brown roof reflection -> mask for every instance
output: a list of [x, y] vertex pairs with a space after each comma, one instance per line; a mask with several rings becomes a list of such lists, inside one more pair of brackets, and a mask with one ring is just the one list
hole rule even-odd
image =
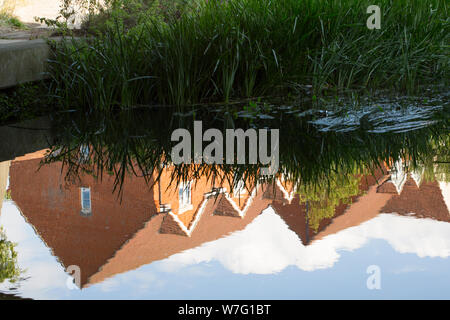
[[450, 222], [450, 215], [443, 196], [442, 191], [437, 181], [426, 181], [417, 186], [416, 182], [409, 176], [400, 194], [394, 194], [391, 198], [381, 210], [382, 212], [389, 213], [396, 213], [402, 215], [412, 215], [418, 218], [429, 218], [439, 220], [439, 221]]
[[[150, 189], [141, 178], [128, 179], [124, 184], [122, 202], [112, 193], [114, 180], [108, 175], [101, 182], [88, 175], [82, 176], [79, 181], [66, 182], [59, 163], [45, 165], [38, 170], [40, 161], [39, 157], [32, 156], [13, 161], [10, 168], [11, 195], [25, 218], [29, 222], [65, 268], [71, 265], [78, 265], [81, 269], [81, 287], [100, 282], [107, 278], [168, 257], [174, 254], [220, 238], [245, 227], [268, 206], [272, 206], [275, 211], [298, 236], [305, 246], [312, 241], [360, 224], [373, 218], [381, 212], [404, 214], [415, 212], [417, 217], [427, 217], [449, 222], [449, 214], [437, 183], [423, 183], [419, 187], [408, 179], [400, 195], [393, 193], [383, 193], [378, 186], [378, 181], [388, 181], [388, 174], [380, 170], [373, 175], [363, 176], [360, 181], [358, 195], [351, 198], [349, 202], [342, 202], [334, 208], [334, 216], [321, 221], [316, 233], [308, 225], [306, 204], [301, 202], [293, 184], [277, 182], [273, 185], [262, 185], [241, 199], [217, 189], [206, 181], [200, 179], [197, 185], [192, 187], [192, 208], [185, 209], [179, 214], [181, 204], [178, 200], [178, 190], [167, 190], [157, 184]], [[92, 214], [88, 216], [80, 214], [81, 206], [80, 187], [90, 188], [91, 196]], [[162, 174], [162, 184], [169, 182], [168, 175]]]
[[[134, 269], [142, 265], [165, 258], [178, 252], [195, 247], [205, 242], [215, 240], [234, 231], [242, 229], [255, 217], [270, 204], [270, 200], [261, 199], [261, 194], [255, 196], [252, 206], [248, 208], [243, 218], [213, 215], [220, 202], [213, 197], [208, 198], [201, 217], [190, 237], [180, 231], [180, 225], [171, 218], [176, 215], [159, 212], [155, 188], [149, 188], [142, 179], [136, 178], [124, 185], [122, 202], [118, 201], [116, 194], [112, 194], [114, 180], [108, 176], [101, 182], [88, 175], [83, 176], [78, 182], [70, 183], [64, 182], [64, 171], [61, 175], [61, 165], [57, 163], [42, 166], [38, 171], [40, 159], [14, 161], [10, 169], [12, 197], [25, 218], [29, 222], [65, 268], [71, 265], [78, 265], [81, 270], [81, 283], [83, 287], [91, 283], [99, 282], [112, 275]], [[90, 187], [92, 200], [92, 215], [84, 217], [81, 213], [80, 187]], [[191, 218], [195, 219], [196, 213]], [[198, 213], [197, 207], [194, 212]]]

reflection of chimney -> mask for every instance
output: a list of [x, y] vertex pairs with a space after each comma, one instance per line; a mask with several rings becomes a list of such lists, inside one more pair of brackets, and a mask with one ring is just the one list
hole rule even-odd
[[6, 194], [6, 190], [7, 182], [9, 174], [10, 161], [5, 161], [0, 163], [0, 214], [1, 216], [2, 205], [4, 198]]

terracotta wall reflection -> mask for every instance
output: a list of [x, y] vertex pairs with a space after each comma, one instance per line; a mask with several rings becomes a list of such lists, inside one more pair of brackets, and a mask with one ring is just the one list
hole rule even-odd
[[[226, 184], [219, 186], [209, 179], [202, 177], [191, 183], [186, 191], [170, 183], [171, 167], [165, 169], [159, 182], [150, 187], [142, 178], [131, 177], [125, 180], [121, 200], [113, 193], [114, 179], [106, 173], [101, 181], [85, 174], [75, 181], [66, 181], [60, 162], [39, 166], [44, 152], [19, 158], [12, 162], [10, 169], [10, 185], [11, 195], [25, 219], [29, 222], [65, 268], [71, 265], [78, 265], [81, 269], [82, 287], [99, 282], [116, 274], [128, 271], [227, 235], [235, 231], [243, 229], [266, 208], [271, 206], [274, 210], [299, 237], [305, 245], [341, 230], [358, 225], [373, 218], [381, 213], [394, 213], [408, 215], [413, 211], [418, 218], [426, 217], [449, 222], [449, 214], [437, 182], [417, 181], [407, 176], [400, 192], [394, 191], [389, 185], [392, 181], [390, 172], [379, 170], [373, 174], [361, 176], [358, 195], [342, 200], [334, 209], [332, 217], [321, 220], [318, 230], [313, 230], [308, 223], [308, 212], [305, 202], [301, 201], [294, 184], [280, 180], [272, 185], [259, 185], [251, 190], [231, 193], [231, 186]], [[83, 204], [82, 188], [89, 190], [89, 200]], [[89, 201], [89, 215], [82, 211]], [[0, 173], [0, 184], [4, 180]]]

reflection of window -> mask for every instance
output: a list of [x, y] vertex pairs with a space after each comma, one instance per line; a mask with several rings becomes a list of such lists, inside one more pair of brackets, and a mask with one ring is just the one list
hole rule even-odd
[[81, 212], [86, 215], [90, 214], [91, 212], [91, 195], [90, 188], [81, 188]]
[[182, 183], [179, 188], [179, 213], [181, 213], [192, 208], [191, 195], [191, 182], [187, 182], [189, 183]]
[[245, 194], [246, 191], [244, 181], [242, 180], [240, 180], [235, 184], [233, 192], [234, 193], [234, 197], [238, 197], [242, 194]]
[[88, 145], [84, 144], [83, 143], [80, 147], [80, 162], [85, 163], [89, 161], [90, 149]]
[[161, 204], [160, 207], [160, 211], [161, 213], [165, 213], [170, 212], [171, 208], [171, 205], [169, 204]]

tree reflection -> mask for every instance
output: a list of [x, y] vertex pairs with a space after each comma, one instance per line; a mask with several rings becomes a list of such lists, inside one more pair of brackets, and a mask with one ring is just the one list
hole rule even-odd
[[17, 282], [22, 272], [18, 266], [17, 257], [17, 253], [15, 249], [16, 244], [12, 242], [7, 240], [4, 230], [0, 226], [0, 284], [7, 280], [12, 283]]

